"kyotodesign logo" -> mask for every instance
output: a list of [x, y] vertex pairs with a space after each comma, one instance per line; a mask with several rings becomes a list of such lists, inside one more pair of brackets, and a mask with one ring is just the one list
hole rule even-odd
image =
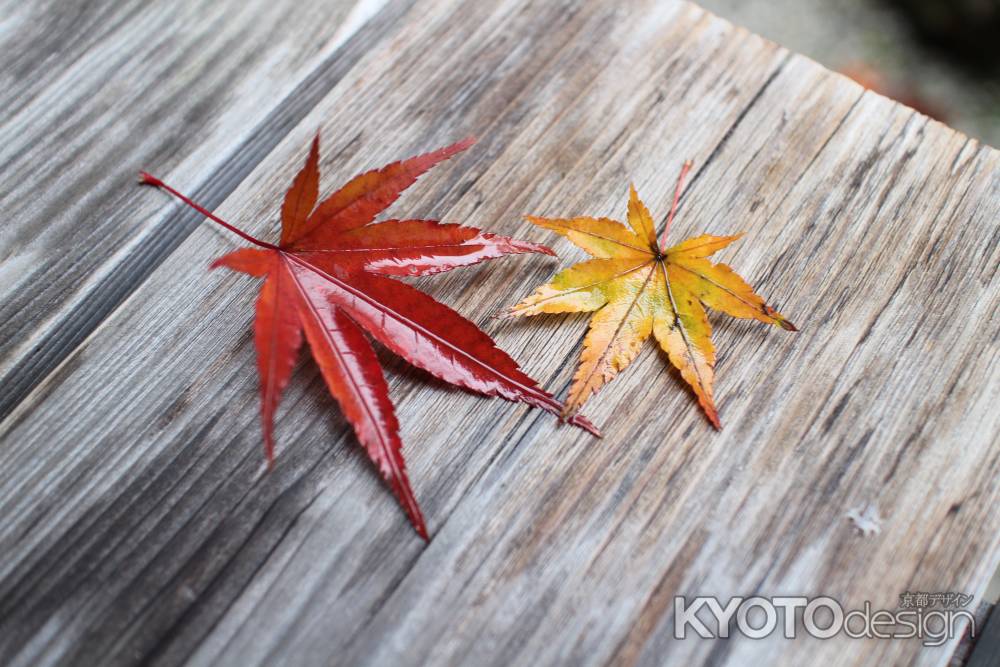
[[734, 597], [724, 601], [712, 596], [674, 597], [674, 635], [678, 640], [694, 636], [704, 638], [725, 638], [737, 633], [752, 639], [762, 639], [780, 631], [785, 638], [794, 638], [800, 634], [825, 639], [841, 634], [854, 638], [906, 639], [917, 637], [926, 646], [939, 646], [947, 641], [968, 631], [969, 636], [975, 636], [975, 617], [966, 607], [974, 596], [958, 593], [906, 593], [900, 596], [900, 607], [895, 610], [874, 609], [867, 600], [861, 609], [845, 610], [839, 601], [827, 596], [809, 598], [804, 596], [750, 597]]

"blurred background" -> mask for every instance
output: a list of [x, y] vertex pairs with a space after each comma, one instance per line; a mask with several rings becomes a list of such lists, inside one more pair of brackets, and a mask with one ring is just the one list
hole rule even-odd
[[708, 10], [855, 79], [867, 87], [910, 106], [992, 146], [1000, 148], [1000, 0], [696, 0]]

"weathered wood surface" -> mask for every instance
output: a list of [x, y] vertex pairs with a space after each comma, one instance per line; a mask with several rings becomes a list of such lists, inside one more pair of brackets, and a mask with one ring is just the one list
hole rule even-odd
[[265, 0], [249, 2], [58, 2], [9, 2], [2, 9], [0, 92], [0, 184], [5, 222], [0, 232], [0, 417], [5, 416], [94, 330], [200, 222], [196, 215], [173, 213], [123, 187], [143, 165], [155, 164], [213, 206], [221, 202], [369, 46], [398, 7], [347, 42], [381, 2], [300, 2], [291, 7]]
[[[271, 2], [226, 16], [223, 2], [188, 14], [200, 34], [154, 18], [168, 9], [110, 3], [90, 20], [98, 34], [58, 42], [53, 73], [26, 55], [3, 127], [3, 203], [2, 388], [10, 412], [0, 426], [0, 655], [10, 664], [426, 664], [945, 664], [955, 643], [927, 649], [914, 640], [672, 640], [674, 595], [829, 594], [849, 606], [895, 607], [902, 591], [937, 590], [981, 594], [1000, 557], [1000, 373], [996, 370], [1000, 332], [1000, 154], [683, 2], [438, 3], [385, 6], [352, 36], [336, 36], [351, 7], [276, 10]], [[147, 166], [217, 206], [221, 215], [255, 233], [274, 234], [278, 202], [317, 127], [323, 130], [326, 189], [363, 169], [474, 134], [480, 143], [420, 181], [395, 208], [552, 243], [562, 258], [517, 257], [419, 282], [423, 288], [478, 322], [546, 386], [558, 392], [568, 387], [587, 317], [567, 316], [508, 323], [489, 318], [581, 253], [520, 221], [522, 213], [623, 216], [630, 180], [659, 218], [665, 213], [681, 161], [696, 161], [673, 234], [748, 232], [723, 258], [803, 328], [797, 336], [722, 317], [715, 318], [722, 434], [715, 433], [652, 346], [587, 409], [607, 434], [599, 442], [536, 411], [451, 390], [386, 355], [413, 482], [434, 539], [421, 544], [363, 456], [309, 361], [303, 360], [278, 415], [278, 467], [266, 475], [261, 456], [250, 320], [256, 285], [245, 277], [203, 269], [235, 240], [183, 213], [158, 193], [132, 185], [135, 168]], [[884, 517], [881, 534], [862, 538], [845, 519], [846, 511], [870, 504]], [[6, 25], [0, 40], [18, 45], [37, 22]], [[118, 74], [127, 104], [95, 82], [107, 82]], [[215, 31], [191, 16], [215, 15]], [[198, 73], [215, 83], [189, 90]]]

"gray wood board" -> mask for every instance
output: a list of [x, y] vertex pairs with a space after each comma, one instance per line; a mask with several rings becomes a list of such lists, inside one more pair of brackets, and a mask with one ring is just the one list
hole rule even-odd
[[166, 215], [163, 207], [137, 196], [131, 187], [139, 168], [154, 164], [210, 207], [218, 205], [360, 56], [407, 5], [395, 5], [348, 42], [377, 2], [296, 3], [294, 9], [275, 3], [88, 3], [24, 3], [9, 10], [11, 28], [0, 35], [0, 47], [6, 57], [0, 104], [4, 110], [0, 129], [0, 190], [6, 222], [0, 236], [0, 417], [5, 416], [91, 333], [199, 223], [200, 217], [185, 210]]
[[[846, 605], [894, 608], [907, 590], [952, 590], [980, 595], [1000, 557], [998, 401], [1000, 159], [997, 152], [686, 3], [490, 3], [427, 2], [411, 9], [390, 5], [336, 51], [289, 61], [286, 75], [301, 83], [321, 66], [333, 72], [301, 109], [270, 123], [296, 86], [275, 87], [267, 111], [253, 103], [225, 118], [243, 133], [188, 134], [183, 113], [143, 140], [77, 148], [89, 160], [132, 160], [116, 183], [100, 172], [115, 224], [80, 205], [53, 222], [25, 207], [18, 229], [99, 237], [117, 225], [118, 245], [140, 251], [181, 220], [185, 231], [155, 256], [80, 339], [64, 346], [16, 399], [0, 428], [0, 654], [13, 663], [345, 664], [944, 664], [956, 642], [929, 649], [914, 641], [749, 639], [673, 641], [674, 595], [831, 595]], [[521, 220], [524, 213], [623, 217], [630, 181], [662, 221], [682, 161], [696, 162], [672, 234], [747, 233], [720, 256], [803, 329], [798, 335], [713, 315], [718, 360], [716, 392], [725, 429], [717, 434], [652, 345], [584, 410], [606, 433], [600, 441], [525, 407], [455, 391], [383, 354], [401, 423], [411, 477], [434, 539], [420, 542], [368, 462], [305, 354], [278, 413], [278, 466], [268, 474], [263, 464], [250, 322], [257, 284], [244, 276], [204, 270], [212, 258], [236, 246], [236, 239], [151, 190], [131, 186], [131, 172], [144, 165], [184, 189], [210, 191], [221, 217], [273, 239], [280, 200], [319, 127], [324, 191], [360, 171], [473, 134], [480, 142], [422, 179], [391, 209], [394, 215], [441, 218], [552, 244], [560, 259], [521, 255], [416, 283], [478, 323], [547, 388], [566, 392], [588, 318], [562, 315], [505, 323], [490, 318], [583, 253]], [[92, 284], [119, 265], [114, 252], [92, 257], [81, 251], [76, 280]], [[67, 252], [52, 244], [25, 256], [39, 276], [59, 275]], [[881, 533], [863, 537], [844, 516], [869, 504], [883, 516]], [[16, 369], [32, 352], [4, 331], [5, 369]], [[231, 181], [223, 169], [249, 141], [261, 142]], [[58, 301], [59, 322], [92, 303], [86, 294]], [[53, 327], [37, 315], [20, 336], [43, 339]], [[48, 143], [37, 148], [37, 162], [67, 149]], [[247, 86], [270, 69], [241, 70]], [[24, 282], [18, 291], [41, 293], [47, 286]]]

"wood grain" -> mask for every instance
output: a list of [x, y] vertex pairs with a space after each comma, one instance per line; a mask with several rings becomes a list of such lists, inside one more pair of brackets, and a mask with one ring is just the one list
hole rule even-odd
[[[318, 86], [302, 106], [274, 89], [283, 120], [250, 104], [218, 123], [211, 139], [188, 137], [182, 115], [141, 142], [89, 147], [108, 163], [125, 155], [195, 191], [214, 181], [218, 214], [255, 233], [275, 236], [278, 205], [317, 127], [323, 131], [323, 190], [364, 169], [474, 134], [480, 143], [423, 179], [391, 210], [398, 215], [439, 217], [552, 244], [561, 258], [518, 257], [419, 281], [420, 286], [480, 324], [547, 387], [566, 393], [588, 318], [555, 316], [511, 323], [490, 318], [582, 253], [521, 221], [522, 214], [624, 216], [629, 181], [662, 221], [683, 159], [696, 163], [672, 231], [675, 239], [702, 232], [747, 234], [721, 256], [803, 329], [794, 336], [753, 323], [712, 317], [719, 358], [716, 394], [726, 430], [714, 433], [690, 395], [651, 346], [587, 408], [607, 434], [601, 441], [559, 425], [550, 415], [448, 389], [385, 354], [413, 483], [434, 539], [422, 545], [363, 456], [309, 360], [303, 359], [278, 415], [278, 466], [264, 473], [250, 323], [256, 286], [251, 279], [203, 268], [236, 241], [195, 218], [183, 218], [185, 231], [135, 273], [113, 306], [95, 310], [93, 327], [15, 395], [0, 434], [0, 655], [10, 664], [726, 664], [945, 665], [956, 641], [934, 650], [911, 640], [673, 640], [675, 595], [831, 595], [849, 606], [894, 607], [905, 590], [982, 592], [1000, 560], [1000, 374], [997, 369], [1000, 328], [1000, 154], [743, 30], [682, 2], [440, 2], [388, 6], [337, 50], [287, 61], [289, 76]], [[181, 214], [158, 192], [108, 182], [124, 246], [145, 247]], [[111, 229], [80, 206], [57, 223], [63, 234], [99, 235]], [[871, 503], [884, 518], [881, 534], [861, 537], [844, 515]], [[46, 337], [38, 322], [2, 334], [10, 370], [31, 354], [7, 336]], [[77, 281], [117, 266], [109, 254], [80, 260]], [[54, 276], [65, 253], [54, 247], [29, 256]], [[52, 223], [25, 205], [19, 224], [40, 234]], [[246, 156], [232, 179], [215, 151]], [[59, 307], [65, 321], [92, 299], [82, 296]], [[241, 70], [248, 85], [271, 71], [258, 65]], [[36, 156], [63, 154], [53, 146], [38, 146]], [[130, 14], [120, 19], [123, 45], [129, 33]]]
[[408, 6], [401, 3], [388, 10], [361, 35], [352, 36], [382, 1], [351, 1], [298, 3], [293, 9], [272, 2], [166, 3], [14, 3], [4, 14], [11, 27], [0, 34], [0, 49], [5, 55], [0, 96], [0, 201], [6, 217], [0, 240], [0, 415], [5, 416], [91, 333], [198, 224], [198, 217], [185, 212], [171, 215], [128, 192], [140, 168], [155, 164], [210, 206], [218, 205], [382, 32], [380, 28]]

